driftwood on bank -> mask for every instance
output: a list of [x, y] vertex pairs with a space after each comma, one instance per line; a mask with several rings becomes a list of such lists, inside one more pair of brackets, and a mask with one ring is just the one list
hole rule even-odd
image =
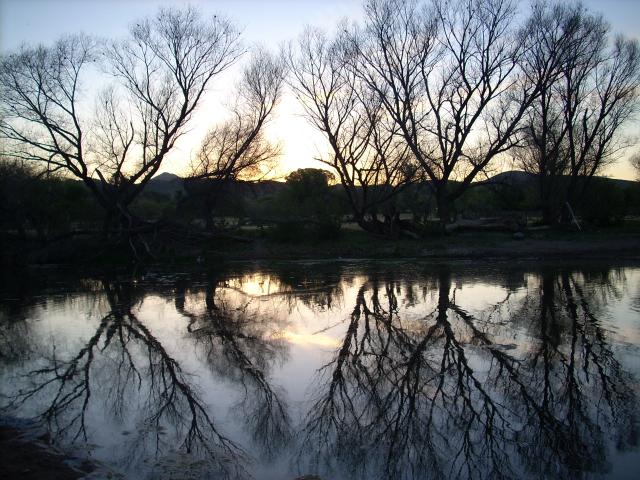
[[143, 223], [133, 227], [124, 229], [113, 229], [109, 230], [99, 229], [82, 229], [74, 230], [48, 238], [46, 242], [51, 243], [79, 236], [91, 236], [107, 238], [128, 238], [140, 235], [151, 235], [157, 237], [168, 236], [172, 238], [193, 239], [205, 240], [210, 239], [226, 239], [233, 240], [245, 243], [251, 243], [253, 239], [233, 234], [234, 230], [225, 230], [205, 231], [188, 226], [170, 222]]
[[110, 252], [123, 252], [128, 250], [132, 258], [136, 260], [154, 259], [168, 251], [176, 251], [208, 248], [218, 241], [227, 241], [239, 243], [252, 243], [253, 239], [241, 235], [235, 230], [223, 230], [207, 231], [173, 222], [162, 221], [153, 223], [141, 222], [132, 227], [106, 230], [99, 228], [81, 228], [61, 233], [48, 235], [44, 238], [29, 237], [22, 239], [10, 232], [0, 232], [0, 242], [5, 240], [17, 251], [27, 254], [30, 258], [45, 259], [56, 262], [77, 258], [82, 258], [88, 261]]
[[470, 231], [491, 231], [514, 232], [522, 229], [523, 226], [516, 220], [512, 218], [503, 218], [497, 217], [495, 218], [463, 219], [458, 220], [454, 223], [448, 224], [445, 227], [446, 232], [451, 233], [457, 231], [461, 231], [465, 230]]

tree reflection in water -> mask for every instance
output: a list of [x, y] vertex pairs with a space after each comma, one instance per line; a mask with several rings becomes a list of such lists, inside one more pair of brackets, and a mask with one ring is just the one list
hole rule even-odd
[[[444, 267], [435, 278], [419, 281], [438, 293], [434, 307], [420, 322], [404, 321], [396, 293], [401, 291], [397, 280], [372, 277], [360, 287], [342, 344], [333, 359], [322, 368], [325, 380], [307, 417], [302, 452], [311, 452], [316, 469], [346, 469], [353, 478], [519, 478], [525, 474], [547, 478], [574, 478], [585, 472], [606, 472], [607, 440], [624, 450], [637, 443], [637, 403], [630, 376], [620, 365], [596, 316], [602, 295], [613, 288], [610, 282], [589, 283], [582, 274], [546, 271], [530, 280], [537, 286], [528, 288], [524, 297], [514, 301], [509, 293], [480, 319], [458, 305], [450, 271]], [[519, 325], [527, 329], [527, 338], [518, 345], [504, 343], [504, 325], [516, 332]], [[414, 286], [405, 285], [405, 299], [415, 295]]]
[[[101, 315], [79, 347], [36, 344], [38, 326], [31, 322], [38, 300], [19, 300], [3, 309], [0, 329], [1, 375], [35, 363], [4, 408], [19, 412], [30, 404], [37, 404], [54, 437], [92, 442], [98, 413], [136, 427], [121, 443], [130, 465], [180, 452], [201, 462], [200, 476], [237, 478], [247, 473], [250, 449], [261, 466], [292, 455], [304, 474], [314, 470], [330, 478], [576, 478], [588, 472], [608, 472], [612, 448], [628, 450], [637, 444], [638, 409], [633, 377], [620, 364], [618, 346], [599, 319], [608, 304], [622, 298], [625, 281], [620, 270], [582, 271], [551, 269], [493, 271], [486, 281], [502, 297], [479, 306], [471, 304], [465, 286], [478, 280], [478, 274], [441, 267], [423, 274], [393, 266], [350, 270], [293, 267], [233, 275], [225, 273], [203, 277], [150, 275], [126, 281], [107, 279], [73, 282], [73, 294], [50, 297], [55, 304], [77, 298], [79, 291]], [[323, 346], [325, 362], [314, 381], [310, 407], [299, 425], [284, 391], [272, 381], [275, 372], [305, 349], [293, 349], [285, 334], [302, 311], [315, 331], [335, 335], [336, 328], [343, 328], [335, 352]], [[225, 384], [240, 393], [233, 420], [246, 434], [221, 426], [223, 412], [204, 402], [202, 378], [191, 374], [190, 358], [198, 360], [215, 380], [214, 389]], [[157, 296], [178, 313], [170, 328], [179, 335], [174, 346], [144, 313], [143, 300]], [[318, 331], [315, 321], [326, 317], [327, 326]], [[44, 298], [27, 290], [22, 299]], [[226, 393], [206, 392], [214, 400]], [[292, 378], [288, 386], [308, 379]]]
[[[244, 474], [244, 453], [240, 447], [220, 432], [188, 375], [143, 322], [138, 319], [136, 312], [149, 290], [128, 282], [103, 281], [99, 290], [107, 299], [108, 311], [101, 319], [95, 331], [80, 350], [64, 359], [57, 357], [55, 345], [52, 354], [42, 367], [29, 372], [31, 386], [22, 389], [12, 399], [9, 408], [14, 408], [38, 397], [46, 399], [46, 406], [40, 415], [48, 425], [54, 437], [70, 437], [74, 441], [80, 439], [87, 441], [91, 401], [103, 402], [118, 418], [125, 418], [134, 399], [140, 402], [136, 412], [142, 417], [135, 419], [135, 434], [127, 443], [128, 460], [134, 462], [145, 458], [150, 448], [157, 455], [176, 447], [189, 454], [196, 454], [207, 461], [207, 470], [221, 476], [236, 478]], [[170, 428], [176, 435], [166, 435]]]
[[176, 310], [189, 319], [187, 330], [199, 350], [204, 352], [208, 364], [213, 371], [241, 386], [244, 391], [243, 399], [239, 407], [243, 419], [253, 439], [266, 457], [271, 458], [288, 444], [291, 437], [291, 424], [286, 404], [268, 379], [268, 372], [275, 362], [286, 358], [286, 345], [279, 334], [284, 327], [279, 320], [265, 315], [258, 310], [250, 308], [252, 300], [240, 295], [240, 302], [234, 305], [224, 296], [215, 293], [225, 286], [222, 279], [210, 279], [204, 289], [204, 309], [200, 303], [191, 302], [191, 308], [187, 305], [185, 284], [179, 284], [175, 296]]

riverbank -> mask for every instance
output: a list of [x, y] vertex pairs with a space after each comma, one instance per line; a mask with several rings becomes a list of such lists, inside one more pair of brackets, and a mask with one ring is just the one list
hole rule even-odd
[[404, 238], [392, 240], [370, 235], [365, 232], [348, 230], [342, 232], [338, 238], [329, 240], [307, 239], [285, 242], [266, 237], [253, 237], [250, 242], [239, 242], [232, 240], [224, 240], [209, 244], [191, 245], [182, 248], [170, 245], [151, 262], [161, 266], [199, 263], [205, 266], [230, 261], [344, 260], [353, 259], [415, 259], [436, 261], [486, 259], [506, 260], [513, 259], [531, 260], [556, 258], [623, 259], [640, 258], [640, 230], [612, 229], [603, 231], [577, 232], [557, 230], [525, 232], [522, 236], [511, 233], [493, 232], [462, 232], [447, 236], [438, 236], [422, 239]]
[[[150, 246], [152, 256], [144, 255], [144, 263], [164, 266], [201, 264], [205, 266], [227, 261], [333, 260], [350, 259], [420, 259], [429, 260], [488, 259], [525, 259], [580, 258], [599, 259], [616, 258], [629, 259], [640, 258], [640, 223], [620, 227], [580, 232], [564, 230], [531, 230], [515, 234], [507, 232], [459, 232], [445, 236], [435, 236], [422, 239], [404, 238], [391, 240], [355, 230], [343, 230], [337, 238], [329, 239], [303, 238], [286, 241], [278, 240], [263, 232], [244, 232], [242, 237], [223, 237], [208, 241], [185, 241], [181, 239], [156, 239]], [[116, 249], [88, 239], [75, 240], [12, 254], [5, 254], [9, 265], [20, 263], [31, 265], [125, 265], [133, 263], [130, 249], [126, 246]]]
[[568, 256], [576, 258], [640, 258], [640, 233], [619, 233], [610, 235], [598, 233], [569, 234], [554, 232], [527, 234], [520, 239], [511, 234], [493, 233], [463, 233], [452, 236], [421, 240], [412, 239], [388, 240], [351, 233], [336, 241], [320, 241], [309, 244], [295, 243], [282, 243], [264, 240], [231, 248], [215, 248], [203, 250], [200, 259], [204, 261], [233, 260], [358, 259], [404, 259], [409, 258], [442, 260], [473, 259], [519, 259], [564, 258]]
[[[121, 475], [96, 462], [64, 453], [56, 449], [48, 443], [48, 435], [39, 428], [34, 426], [27, 427], [23, 426], [19, 427], [0, 423], [0, 478], [7, 480], [81, 480], [125, 479]], [[294, 480], [323, 480], [315, 475], [304, 475]]]
[[29, 429], [6, 425], [0, 425], [0, 477], [9, 480], [74, 480], [88, 477], [97, 469], [91, 462], [67, 455], [58, 451], [48, 444], [46, 434], [38, 435]]

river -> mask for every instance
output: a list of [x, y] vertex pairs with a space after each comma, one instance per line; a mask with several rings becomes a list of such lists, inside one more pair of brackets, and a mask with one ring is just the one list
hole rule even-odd
[[157, 271], [87, 273], [43, 270], [16, 276], [2, 286], [0, 316], [0, 416], [39, 427], [63, 450], [98, 461], [122, 478], [243, 478], [290, 480], [303, 475], [318, 475], [321, 479], [544, 478], [634, 478], [640, 468], [638, 396], [640, 392], [640, 268], [639, 264], [494, 262], [425, 263], [404, 261], [348, 261], [228, 265], [215, 270], [184, 273]]

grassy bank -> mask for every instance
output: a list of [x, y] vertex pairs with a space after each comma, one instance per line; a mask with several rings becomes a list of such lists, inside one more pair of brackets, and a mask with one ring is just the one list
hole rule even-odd
[[[460, 232], [444, 236], [434, 236], [423, 239], [403, 238], [392, 240], [371, 235], [359, 230], [345, 229], [332, 239], [305, 238], [283, 241], [266, 232], [255, 231], [243, 232], [241, 237], [224, 237], [207, 240], [187, 241], [182, 238], [155, 238], [150, 244], [153, 258], [147, 257], [145, 263], [164, 265], [194, 264], [213, 265], [226, 261], [330, 259], [399, 259], [406, 258], [439, 259], [582, 258], [640, 258], [640, 222], [629, 222], [622, 226], [588, 230], [582, 232], [566, 230], [527, 230], [521, 239], [508, 232]], [[42, 247], [25, 247], [17, 244], [5, 251], [5, 264], [68, 264], [123, 265], [132, 263], [131, 251], [126, 246], [112, 247], [91, 238], [78, 238]]]
[[435, 258], [439, 259], [476, 258], [534, 258], [552, 256], [640, 256], [640, 232], [616, 231], [578, 233], [558, 231], [527, 233], [523, 239], [515, 239], [513, 235], [508, 233], [461, 233], [454, 235], [423, 239], [401, 239], [392, 241], [371, 236], [364, 232], [344, 232], [339, 239], [330, 241], [316, 241], [307, 243], [279, 242], [268, 239], [257, 239], [250, 244], [236, 245], [221, 245], [216, 248], [204, 249], [200, 258], [207, 261], [218, 260], [301, 259], [368, 258]]

